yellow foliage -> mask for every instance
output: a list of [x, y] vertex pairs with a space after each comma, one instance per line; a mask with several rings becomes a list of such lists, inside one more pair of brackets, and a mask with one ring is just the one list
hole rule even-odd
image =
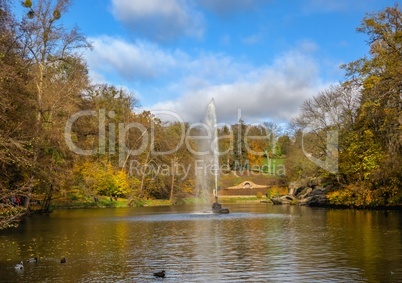
[[363, 83], [364, 88], [367, 89], [372, 89], [381, 79], [381, 78], [377, 76], [372, 75], [367, 78], [366, 79]]
[[390, 188], [386, 187], [382, 187], [373, 190], [366, 186], [360, 185], [350, 185], [345, 188], [328, 193], [327, 196], [330, 204], [337, 205], [342, 205], [360, 207], [374, 207], [378, 206], [387, 205], [387, 201], [390, 197], [394, 197], [398, 194], [398, 190], [396, 187]]
[[27, 8], [31, 8], [32, 6], [32, 1], [30, 0], [25, 0], [25, 2], [23, 2], [23, 6]]
[[109, 163], [105, 164], [101, 163], [96, 163], [87, 161], [80, 164], [74, 165], [74, 173], [79, 176], [82, 182], [81, 187], [89, 191], [93, 194], [106, 195], [114, 195], [125, 196], [130, 193], [130, 181], [133, 186], [138, 180], [134, 179], [130, 179], [126, 172], [115, 168]]
[[267, 196], [268, 198], [278, 196], [284, 195], [288, 194], [288, 189], [287, 187], [273, 186], [267, 190]]
[[250, 163], [250, 166], [255, 166], [253, 165], [261, 166], [261, 165], [263, 161], [263, 156], [260, 154], [264, 152], [264, 145], [255, 141], [249, 141], [248, 144], [250, 150], [248, 150], [247, 157]]

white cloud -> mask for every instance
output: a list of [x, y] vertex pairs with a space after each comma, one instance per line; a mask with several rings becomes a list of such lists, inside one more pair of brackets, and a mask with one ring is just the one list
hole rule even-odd
[[218, 121], [232, 123], [237, 121], [239, 108], [243, 118], [247, 122], [258, 122], [270, 120], [281, 121], [288, 121], [297, 114], [304, 100], [316, 94], [325, 87], [318, 77], [318, 67], [315, 61], [295, 51], [287, 53], [276, 59], [273, 65], [261, 67], [243, 74], [243, 79], [238, 78], [229, 83], [214, 84], [198, 89], [189, 90], [176, 99], [164, 101], [150, 107], [152, 109], [173, 111], [182, 117], [186, 121], [196, 122], [201, 120], [205, 112], [205, 107], [212, 98], [216, 100]]
[[91, 70], [97, 74], [104, 73], [114, 73], [122, 77], [127, 80], [146, 80], [158, 77], [166, 73], [177, 64], [177, 61], [180, 56], [179, 54], [172, 55], [163, 51], [155, 44], [143, 41], [139, 41], [132, 43], [119, 38], [115, 38], [107, 36], [103, 36], [95, 38], [90, 38], [94, 49], [87, 54], [87, 60]]
[[200, 37], [203, 35], [203, 18], [201, 14], [191, 7], [189, 2], [184, 0], [132, 0], [112, 0], [112, 12], [115, 18], [119, 20], [135, 33], [142, 35], [157, 41], [167, 41], [175, 38], [181, 35], [186, 35]]
[[182, 117], [185, 121], [196, 122], [201, 120], [206, 106], [211, 99], [215, 97], [219, 121], [236, 122], [239, 108], [246, 122], [255, 122], [267, 120], [288, 121], [297, 114], [301, 105], [305, 99], [316, 94], [326, 86], [320, 80], [318, 63], [313, 59], [312, 54], [318, 48], [313, 42], [307, 41], [300, 42], [296, 49], [286, 52], [277, 57], [271, 65], [264, 65], [256, 66], [245, 61], [222, 54], [200, 52], [193, 57], [179, 50], [169, 50], [163, 49], [158, 45], [143, 41], [132, 43], [117, 38], [105, 37], [92, 38], [94, 49], [87, 57], [91, 76], [98, 75], [98, 80], [102, 77], [109, 80], [117, 78], [117, 84], [137, 89], [133, 92], [140, 93], [143, 97], [140, 102], [145, 105], [147, 109], [166, 110], [173, 111]]

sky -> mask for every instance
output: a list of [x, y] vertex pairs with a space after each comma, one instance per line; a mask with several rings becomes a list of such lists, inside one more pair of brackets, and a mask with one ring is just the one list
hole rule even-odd
[[240, 116], [247, 124], [269, 121], [280, 123], [288, 122], [300, 113], [300, 108], [304, 100], [343, 80], [344, 73], [338, 66], [353, 61], [368, 54], [367, 37], [355, 31], [367, 13], [383, 10], [385, 7], [395, 5], [395, 1], [377, 0], [155, 0], [73, 0], [69, 13], [62, 18], [64, 26], [77, 25], [93, 46], [93, 50], [84, 52], [92, 83], [106, 83], [127, 89], [139, 100], [141, 109], [175, 112], [183, 121], [194, 122], [201, 121], [208, 103], [214, 98], [216, 105], [218, 122], [231, 123], [236, 122]]

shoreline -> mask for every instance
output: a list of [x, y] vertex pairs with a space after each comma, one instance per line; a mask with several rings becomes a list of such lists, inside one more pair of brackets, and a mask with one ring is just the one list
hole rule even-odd
[[[193, 205], [201, 202], [194, 198], [181, 199], [172, 203], [168, 200], [161, 199], [149, 200], [141, 200], [136, 202], [132, 205], [129, 205], [130, 200], [120, 198], [116, 201], [98, 202], [73, 202], [75, 201], [57, 203], [51, 207], [51, 211], [58, 210], [81, 209], [100, 209], [107, 208], [150, 207], [172, 206]], [[219, 198], [219, 203], [224, 204], [264, 204], [290, 206], [297, 205], [299, 204], [275, 204], [268, 198], [258, 198], [255, 196], [225, 196]], [[394, 211], [402, 211], [402, 205], [381, 206], [375, 207], [364, 207], [341, 205], [326, 204], [324, 205], [303, 205], [312, 208], [316, 208], [341, 210], [345, 209], [379, 211], [393, 210]], [[32, 214], [40, 213], [39, 210], [32, 210]]]

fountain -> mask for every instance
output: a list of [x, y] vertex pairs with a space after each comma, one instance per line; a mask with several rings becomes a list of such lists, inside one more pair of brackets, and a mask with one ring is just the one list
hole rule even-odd
[[211, 211], [204, 211], [210, 213], [219, 213], [224, 214], [229, 213], [229, 209], [225, 208], [218, 202], [218, 177], [220, 172], [219, 163], [218, 135], [215, 102], [213, 98], [208, 107], [203, 126], [200, 130], [203, 137], [207, 137], [209, 138], [202, 139], [199, 145], [201, 154], [198, 161], [201, 161], [202, 166], [198, 167], [197, 177], [198, 197], [202, 197], [207, 199], [211, 199], [210, 193], [212, 189], [214, 200]]

